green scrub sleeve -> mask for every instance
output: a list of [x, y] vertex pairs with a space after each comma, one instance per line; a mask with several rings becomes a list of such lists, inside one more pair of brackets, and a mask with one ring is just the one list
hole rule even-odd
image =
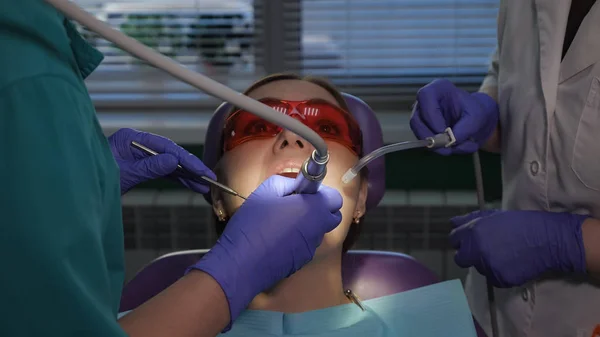
[[126, 337], [116, 319], [123, 278], [123, 237], [118, 176], [118, 169], [96, 118], [94, 108], [84, 86], [71, 78], [54, 75], [39, 75], [16, 81], [0, 91], [0, 214], [2, 218], [0, 226], [0, 301], [1, 314], [0, 336], [34, 336], [57, 337], [77, 336], [96, 337]]

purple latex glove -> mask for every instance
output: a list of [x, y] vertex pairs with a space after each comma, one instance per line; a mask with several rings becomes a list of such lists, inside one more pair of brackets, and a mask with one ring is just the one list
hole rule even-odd
[[[109, 144], [113, 155], [120, 169], [121, 195], [126, 193], [135, 186], [146, 181], [174, 174], [178, 164], [185, 168], [188, 172], [198, 176], [202, 175], [216, 180], [215, 174], [205, 166], [202, 161], [169, 139], [149, 133], [126, 128], [119, 130], [108, 138]], [[209, 185], [194, 181], [181, 176], [176, 178], [186, 187], [196, 192], [203, 194], [209, 192]], [[151, 156], [138, 149], [131, 146], [133, 140], [159, 153], [159, 155]]]
[[499, 117], [499, 109], [497, 103], [490, 96], [479, 92], [470, 94], [454, 86], [450, 81], [441, 79], [433, 81], [419, 90], [410, 121], [410, 127], [417, 138], [424, 139], [444, 132], [447, 127], [451, 127], [456, 139], [455, 145], [448, 148], [439, 148], [434, 151], [442, 155], [474, 153], [491, 137], [497, 125]]
[[235, 213], [228, 222], [223, 233], [213, 248], [195, 265], [189, 268], [204, 271], [213, 277], [221, 286], [229, 303], [231, 322], [243, 311], [257, 294], [273, 286], [278, 282], [294, 273], [313, 258], [316, 249], [320, 244], [324, 235], [335, 228], [341, 221], [340, 209], [343, 201], [338, 191], [322, 185], [316, 194], [292, 194], [295, 189], [295, 179], [275, 175], [269, 178], [256, 189]]
[[556, 213], [540, 211], [506, 211], [491, 210], [480, 212], [479, 211], [450, 219], [455, 229], [450, 234], [451, 245], [457, 250], [455, 257], [456, 264], [462, 268], [475, 267], [479, 273], [487, 277], [495, 287], [504, 288], [519, 286], [536, 279], [548, 272], [571, 273], [586, 273], [586, 262], [582, 234], [582, 224], [589, 216], [566, 213]]

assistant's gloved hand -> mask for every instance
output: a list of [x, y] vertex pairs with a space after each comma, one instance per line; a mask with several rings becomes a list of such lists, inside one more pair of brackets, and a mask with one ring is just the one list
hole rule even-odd
[[273, 286], [278, 282], [294, 273], [313, 258], [316, 249], [320, 244], [324, 235], [335, 228], [340, 222], [342, 217], [339, 210], [343, 201], [341, 196], [337, 190], [324, 186], [315, 194], [298, 194], [290, 195], [295, 189], [295, 179], [275, 175], [263, 182], [247, 199], [228, 222], [223, 233], [213, 248], [195, 265], [190, 268], [204, 271], [213, 277], [221, 286], [229, 303], [232, 323], [257, 294]]
[[520, 286], [539, 277], [546, 272], [575, 273], [586, 273], [585, 251], [582, 236], [582, 224], [589, 216], [566, 213], [555, 213], [540, 211], [503, 211], [492, 210], [481, 212], [477, 211], [463, 216], [452, 218], [451, 222], [455, 228], [450, 235], [451, 243], [456, 250], [455, 261], [458, 266], [465, 268], [474, 266], [479, 273], [487, 277], [494, 286], [502, 288]]
[[[199, 176], [203, 175], [216, 180], [215, 174], [205, 166], [202, 161], [169, 139], [149, 133], [126, 128], [119, 130], [108, 138], [109, 144], [113, 155], [120, 169], [120, 182], [122, 195], [138, 184], [149, 180], [171, 175], [177, 168], [178, 164], [191, 173]], [[209, 186], [180, 176], [178, 180], [186, 187], [196, 192], [203, 194], [209, 192]], [[131, 146], [133, 140], [159, 153], [159, 155], [151, 156], [138, 149]]]
[[419, 90], [410, 121], [410, 127], [417, 138], [424, 139], [444, 132], [447, 127], [451, 127], [457, 142], [454, 146], [447, 148], [439, 148], [434, 151], [443, 155], [472, 153], [477, 151], [491, 136], [497, 126], [499, 117], [499, 108], [494, 99], [487, 95], [479, 92], [470, 94], [454, 86], [450, 81], [441, 79], [433, 81]]

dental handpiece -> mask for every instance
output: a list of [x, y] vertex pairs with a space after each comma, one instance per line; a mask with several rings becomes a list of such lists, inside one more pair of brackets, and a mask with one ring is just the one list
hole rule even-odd
[[[196, 177], [191, 173], [180, 165], [178, 163], [177, 168], [178, 172], [183, 175], [187, 178], [198, 181], [198, 180], [202, 180], [205, 182], [209, 183], [227, 193], [241, 198], [245, 200], [247, 199], [242, 196], [237, 192], [231, 188], [216, 181], [208, 177], [204, 176], [200, 176]], [[145, 146], [134, 141], [130, 143], [134, 147], [150, 155], [154, 156], [160, 154], [155, 151]]]
[[330, 159], [328, 154], [324, 157], [320, 157], [315, 149], [308, 159], [304, 162], [296, 179], [296, 186], [295, 193], [299, 194], [302, 193], [308, 193], [313, 194], [317, 192], [327, 172], [326, 165]]
[[[68, 0], [44, 0], [67, 17], [79, 23], [130, 54], [190, 85], [258, 116], [298, 135], [315, 147], [316, 154], [308, 159], [312, 164], [307, 165], [306, 174], [299, 178], [297, 191], [302, 192], [317, 190], [324, 176], [325, 168], [328, 156], [328, 148], [326, 142], [313, 130], [294, 118], [281, 113], [222, 84], [187, 68], [106, 24]], [[308, 182], [301, 180], [305, 178]]]

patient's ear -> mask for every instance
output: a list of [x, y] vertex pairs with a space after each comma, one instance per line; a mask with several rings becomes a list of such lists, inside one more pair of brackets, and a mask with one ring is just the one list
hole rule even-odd
[[358, 198], [356, 205], [355, 214], [355, 218], [360, 218], [365, 215], [366, 209], [366, 202], [368, 194], [368, 183], [367, 179], [362, 179]]
[[221, 191], [215, 188], [211, 188], [211, 195], [213, 211], [219, 220], [220, 221], [224, 221], [226, 220], [228, 216], [224, 207], [223, 202]]

